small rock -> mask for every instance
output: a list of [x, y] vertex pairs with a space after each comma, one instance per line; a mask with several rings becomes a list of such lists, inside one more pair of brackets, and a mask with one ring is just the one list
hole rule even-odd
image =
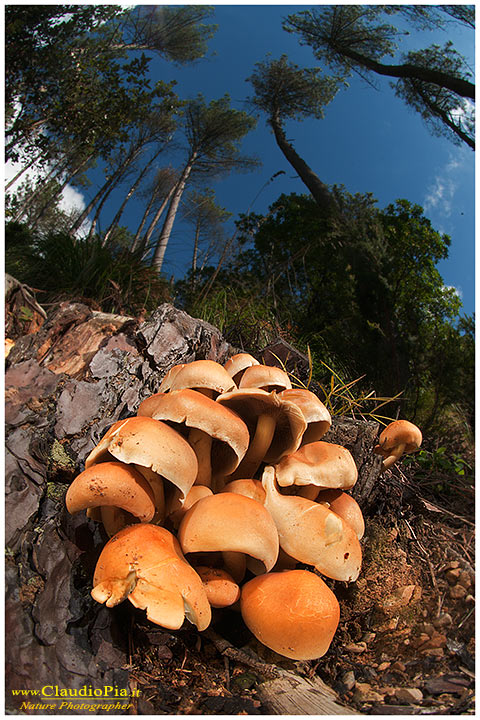
[[476, 603], [475, 602], [475, 597], [470, 594], [468, 594], [465, 598], [465, 603], [470, 604]]
[[461, 599], [467, 596], [467, 591], [465, 587], [459, 584], [457, 584], [450, 588], [449, 593], [451, 598], [454, 599]]
[[383, 662], [379, 664], [377, 669], [378, 669], [379, 672], [382, 672], [389, 668], [390, 668], [391, 664], [390, 662]]
[[433, 622], [434, 627], [438, 629], [438, 628], [449, 627], [452, 623], [453, 621], [451, 615], [447, 613], [442, 613], [439, 617], [434, 619]]
[[363, 635], [362, 640], [363, 641], [367, 644], [374, 641], [376, 637], [376, 633], [372, 632], [368, 632]]
[[412, 704], [420, 702], [423, 700], [423, 694], [421, 690], [417, 688], [397, 688], [395, 691], [395, 696], [398, 701], [407, 703]]
[[472, 580], [469, 573], [466, 571], [462, 571], [458, 579], [458, 583], [464, 587], [468, 589], [472, 586]]
[[443, 658], [444, 654], [444, 652], [443, 648], [428, 648], [420, 651], [422, 655], [429, 657], [436, 658]]
[[354, 643], [350, 643], [345, 646], [346, 651], [358, 654], [365, 652], [367, 650], [367, 646], [366, 643], [361, 641], [362, 642]]
[[383, 696], [378, 693], [374, 691], [369, 683], [358, 683], [357, 681], [353, 696], [353, 700], [360, 703], [377, 702], [383, 701]]
[[355, 675], [353, 671], [348, 671], [342, 676], [341, 681], [347, 691], [349, 691], [353, 689], [355, 685], [356, 681]]
[[435, 631], [433, 636], [429, 638], [424, 642], [417, 646], [420, 651], [433, 648], [440, 648], [445, 646], [447, 640], [446, 635], [439, 633]]
[[392, 631], [397, 629], [399, 622], [399, 617], [393, 617], [380, 628], [379, 629], [379, 630], [386, 631]]
[[454, 569], [458, 568], [460, 564], [459, 561], [450, 561], [444, 568], [445, 570]]
[[430, 637], [434, 634], [435, 630], [435, 626], [431, 623], [423, 623], [421, 627], [422, 627], [422, 632], [429, 636]]
[[447, 581], [450, 585], [454, 585], [457, 583], [460, 576], [461, 572], [460, 568], [455, 568], [447, 571], [445, 574]]
[[390, 670], [393, 671], [404, 672], [406, 671], [406, 667], [404, 663], [400, 661], [396, 661], [391, 665]]

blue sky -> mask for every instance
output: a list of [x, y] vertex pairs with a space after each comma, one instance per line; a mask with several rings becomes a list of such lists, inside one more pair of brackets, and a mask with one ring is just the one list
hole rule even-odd
[[[326, 184], [343, 184], [349, 192], [371, 192], [382, 208], [399, 198], [420, 204], [436, 229], [451, 236], [450, 258], [438, 265], [446, 285], [457, 287], [466, 313], [474, 312], [474, 153], [466, 146], [458, 147], [445, 138], [433, 137], [417, 114], [410, 110], [396, 97], [388, 79], [375, 76], [376, 90], [354, 75], [348, 89], [342, 89], [326, 109], [324, 120], [289, 121], [285, 133], [298, 152]], [[282, 18], [309, 5], [244, 5], [217, 5], [211, 21], [218, 24], [218, 31], [210, 42], [207, 57], [188, 67], [180, 68], [154, 57], [151, 63], [152, 79], [177, 80], [176, 92], [183, 98], [195, 97], [200, 92], [209, 100], [219, 98], [228, 92], [236, 109], [247, 109], [245, 102], [252, 89], [245, 79], [252, 73], [255, 63], [264, 60], [269, 52], [274, 59], [285, 53], [291, 61], [305, 67], [318, 66], [310, 48], [301, 47], [296, 37], [282, 30]], [[259, 117], [257, 128], [247, 136], [242, 146], [243, 153], [257, 156], [262, 162], [261, 167], [247, 174], [232, 174], [212, 184], [218, 203], [233, 213], [233, 219], [250, 209], [263, 214], [281, 193], [308, 192], [281, 153], [263, 117]], [[164, 268], [166, 275], [182, 276], [190, 262], [192, 242], [191, 232], [177, 219], [166, 254]], [[449, 39], [473, 62], [473, 31], [450, 27], [448, 32], [408, 35], [408, 48], [418, 48], [437, 42], [442, 44]], [[135, 232], [145, 207], [136, 200], [128, 205], [121, 222]], [[101, 229], [107, 228], [122, 198], [122, 193], [112, 196], [102, 217]], [[161, 163], [181, 166], [184, 155], [177, 153], [160, 158]], [[84, 194], [87, 201], [96, 191], [102, 178], [100, 173], [92, 173], [93, 184]], [[269, 178], [280, 169], [286, 172], [264, 187]]]
[[[388, 79], [376, 78], [377, 91], [357, 77], [351, 77], [349, 88], [340, 91], [325, 111], [325, 119], [286, 123], [286, 130], [296, 149], [323, 181], [329, 184], [343, 184], [349, 192], [372, 192], [381, 208], [401, 197], [423, 206], [435, 229], [449, 234], [452, 239], [449, 259], [439, 265], [445, 284], [457, 287], [467, 314], [474, 311], [474, 153], [467, 147], [458, 147], [446, 139], [432, 136], [419, 116], [407, 108], [390, 87]], [[281, 30], [282, 17], [310, 6], [290, 5], [216, 5], [214, 21], [219, 27], [209, 46], [209, 57], [188, 68], [177, 70], [167, 63], [155, 60], [152, 64], [153, 73], [164, 79], [176, 78], [180, 96], [192, 97], [201, 91], [208, 100], [230, 93], [234, 107], [243, 108], [252, 88], [246, 81], [256, 63], [264, 59], [269, 52], [274, 59], [286, 52], [291, 61], [307, 68], [318, 65], [309, 47], [301, 47], [295, 36]], [[279, 169], [286, 172], [262, 190], [251, 209], [261, 214], [282, 192], [308, 192], [279, 150], [264, 118], [260, 117], [256, 129], [244, 140], [243, 151], [261, 157], [263, 167], [249, 174], [234, 174], [214, 184], [218, 202], [236, 215], [247, 210], [265, 182]], [[467, 29], [454, 32], [451, 25], [448, 33], [411, 34], [408, 39], [411, 48], [452, 39], [467, 57], [473, 58], [473, 33]], [[166, 256], [165, 272], [177, 274], [183, 273], [183, 258], [189, 258], [190, 251], [184, 253], [185, 233], [179, 225], [174, 230]]]

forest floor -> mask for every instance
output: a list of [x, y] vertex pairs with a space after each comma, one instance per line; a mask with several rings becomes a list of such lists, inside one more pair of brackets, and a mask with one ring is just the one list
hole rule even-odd
[[398, 469], [394, 468], [381, 480], [385, 485], [384, 499], [371, 517], [367, 517], [362, 573], [355, 584], [328, 581], [340, 601], [341, 621], [328, 653], [318, 661], [292, 662], [267, 649], [254, 639], [234, 610], [216, 611], [212, 630], [199, 635], [192, 626], [172, 634], [138, 620], [130, 631], [131, 674], [141, 695], [133, 709], [137, 714], [271, 714], [271, 709], [262, 703], [260, 685], [267, 678], [272, 664], [308, 678], [320, 677], [337, 695], [337, 702], [360, 714], [474, 714], [474, 512], [473, 487], [464, 482], [458, 495], [455, 487], [441, 500], [422, 491]]

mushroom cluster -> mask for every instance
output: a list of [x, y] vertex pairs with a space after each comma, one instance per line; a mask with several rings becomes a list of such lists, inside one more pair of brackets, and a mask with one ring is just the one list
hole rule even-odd
[[[141, 402], [136, 416], [114, 423], [85, 461], [85, 470], [74, 479], [66, 494], [66, 507], [71, 514], [85, 509], [89, 518], [102, 524], [109, 538], [99, 557], [94, 574], [92, 597], [110, 608], [127, 599], [152, 622], [169, 629], [179, 629], [186, 618], [202, 631], [211, 623], [212, 609], [230, 606], [239, 609], [248, 628], [266, 646], [287, 657], [299, 660], [320, 658], [328, 649], [339, 622], [339, 605], [335, 595], [320, 576], [348, 582], [358, 579], [362, 558], [360, 542], [365, 528], [361, 510], [349, 491], [358, 479], [354, 459], [346, 448], [321, 440], [332, 424], [330, 414], [321, 401], [309, 390], [292, 388], [288, 374], [279, 368], [262, 365], [249, 354], [239, 353], [223, 366], [209, 359], [173, 366], [162, 380], [158, 392]], [[379, 449], [386, 457], [399, 452], [380, 440]], [[401, 439], [402, 451], [410, 447], [408, 438]], [[317, 570], [298, 569], [299, 563]]]

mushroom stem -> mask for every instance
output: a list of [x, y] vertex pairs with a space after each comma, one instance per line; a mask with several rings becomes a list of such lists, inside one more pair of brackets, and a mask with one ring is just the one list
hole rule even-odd
[[393, 448], [388, 456], [383, 460], [382, 465], [382, 470], [385, 470], [391, 467], [403, 454], [405, 449], [406, 443], [402, 443]]
[[236, 551], [222, 551], [222, 557], [224, 569], [231, 575], [235, 582], [239, 583], [243, 580], [246, 570], [246, 556], [244, 553]]
[[111, 537], [125, 527], [126, 523], [124, 514], [121, 509], [114, 506], [103, 506], [100, 508], [101, 514], [101, 519], [107, 534]]
[[189, 433], [188, 441], [197, 456], [198, 464], [198, 472], [194, 484], [201, 485], [211, 488], [212, 478], [211, 458], [212, 438], [205, 432], [196, 428], [192, 428]]
[[151, 521], [152, 524], [161, 525], [165, 518], [165, 504], [164, 483], [163, 478], [150, 468], [142, 466], [138, 464], [133, 464], [133, 467], [141, 473], [150, 486], [154, 496], [155, 513]]
[[272, 442], [276, 426], [276, 421], [273, 415], [267, 414], [263, 414], [258, 417], [255, 433], [248, 450], [239, 466], [231, 478], [252, 478], [263, 460]]

